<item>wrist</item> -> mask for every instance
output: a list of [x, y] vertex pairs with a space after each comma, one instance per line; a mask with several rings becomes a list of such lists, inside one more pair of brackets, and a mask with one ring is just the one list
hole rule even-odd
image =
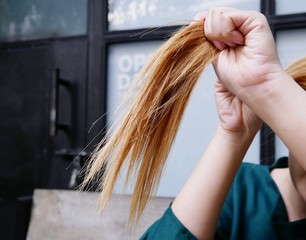
[[283, 71], [273, 74], [275, 75], [270, 75], [270, 79], [263, 84], [259, 84], [259, 86], [254, 87], [251, 89], [246, 89], [241, 97], [242, 101], [247, 105], [265, 122], [273, 129], [273, 124], [271, 126], [271, 121], [274, 121], [276, 119], [280, 120], [286, 114], [293, 116], [296, 111], [294, 106], [297, 106], [298, 98], [304, 98], [305, 92], [290, 76]]
[[230, 131], [224, 128], [220, 125], [219, 125], [216, 132], [216, 137], [220, 139], [220, 141], [221, 141], [227, 144], [234, 146], [244, 147], [248, 148], [255, 136], [257, 132], [258, 131], [248, 131], [250, 130], [242, 131]]
[[279, 66], [278, 70], [276, 65], [276, 70], [270, 72], [262, 77], [262, 80], [255, 84], [242, 88], [237, 94], [238, 97], [245, 103], [249, 106], [253, 106], [252, 105], [253, 102], [257, 103], [259, 101], [265, 101], [271, 99], [271, 95], [272, 96], [276, 94], [278, 90], [277, 90], [280, 85], [281, 84], [290, 77], [283, 69]]

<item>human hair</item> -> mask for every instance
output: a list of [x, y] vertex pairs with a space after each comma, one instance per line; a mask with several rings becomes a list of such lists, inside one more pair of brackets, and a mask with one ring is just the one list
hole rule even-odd
[[287, 67], [286, 70], [287, 74], [291, 76], [305, 91], [306, 89], [306, 56], [303, 57], [297, 60]]
[[[207, 40], [204, 34], [204, 22], [196, 22], [182, 28], [160, 47], [152, 56], [135, 79], [134, 87], [138, 93], [131, 103], [130, 108], [119, 125], [109, 131], [94, 151], [87, 166], [85, 178], [81, 186], [84, 188], [88, 183], [97, 178], [101, 192], [101, 207], [104, 208], [111, 197], [116, 180], [122, 167], [127, 166], [126, 183], [131, 179], [135, 180], [130, 206], [129, 222], [138, 221], [151, 195], [155, 192], [160, 180], [164, 166], [173, 143], [189, 99], [198, 80], [205, 67], [216, 60], [219, 52], [211, 42]], [[288, 72], [293, 76], [302, 87], [306, 88], [306, 57], [288, 68]], [[132, 91], [132, 95], [136, 93]]]

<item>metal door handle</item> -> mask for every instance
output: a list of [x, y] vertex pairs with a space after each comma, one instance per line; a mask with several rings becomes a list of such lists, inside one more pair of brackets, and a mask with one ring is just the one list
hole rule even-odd
[[55, 137], [57, 134], [58, 129], [68, 129], [68, 125], [58, 123], [58, 117], [59, 97], [59, 87], [62, 86], [68, 89], [70, 88], [71, 83], [67, 80], [61, 79], [60, 76], [60, 71], [59, 69], [55, 69], [52, 73], [52, 77], [51, 96], [50, 117], [50, 136]]

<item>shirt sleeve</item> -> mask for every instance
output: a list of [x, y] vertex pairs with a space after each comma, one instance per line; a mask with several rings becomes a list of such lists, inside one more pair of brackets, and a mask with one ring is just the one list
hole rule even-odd
[[178, 219], [173, 212], [170, 206], [165, 212], [164, 215], [151, 226], [149, 228], [143, 235], [140, 239], [143, 240], [162, 240], [160, 239], [167, 240], [196, 240], [196, 238]]

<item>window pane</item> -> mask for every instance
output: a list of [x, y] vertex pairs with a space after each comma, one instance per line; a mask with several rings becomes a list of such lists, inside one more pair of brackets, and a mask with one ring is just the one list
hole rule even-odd
[[276, 0], [276, 14], [280, 15], [283, 14], [289, 14], [306, 12], [306, 1], [304, 0], [289, 0], [291, 1], [285, 0]]
[[[288, 66], [296, 60], [304, 56], [306, 56], [306, 44], [305, 46], [306, 38], [306, 33], [305, 29], [300, 29], [296, 30], [289, 30], [281, 31], [277, 32], [276, 38], [277, 46], [278, 51], [281, 62], [284, 67]], [[288, 151], [286, 147], [278, 137], [276, 139], [276, 158], [278, 158], [284, 156], [288, 156]]]
[[39, 0], [24, 0], [20, 1], [4, 0], [0, 0], [0, 42], [27, 40], [55, 37], [72, 36], [85, 34], [87, 30], [87, 0], [47, 0], [43, 1]]
[[[178, 192], [196, 165], [216, 130], [218, 121], [214, 97], [214, 81], [216, 78], [212, 67], [208, 67], [202, 75], [197, 85], [192, 94], [191, 99], [187, 108], [176, 139], [171, 152], [167, 161], [166, 169], [163, 174], [157, 195], [162, 196], [176, 196]], [[145, 61], [149, 56], [161, 43], [160, 41], [120, 44], [115, 44], [110, 47], [109, 51], [108, 74], [108, 89], [107, 104], [109, 116], [112, 116], [121, 102], [122, 96], [127, 89], [131, 81], [131, 77], [141, 68]], [[259, 163], [259, 137], [257, 136], [244, 161]], [[114, 191], [118, 193], [123, 193], [122, 185], [124, 181], [119, 181]], [[113, 118], [109, 117], [110, 125], [114, 122]]]
[[[149, 57], [164, 41], [153, 41], [151, 42], [141, 42], [121, 44], [114, 44], [109, 47], [108, 68], [108, 73], [107, 106], [108, 112], [114, 113], [125, 95], [126, 95], [134, 76], [144, 65]], [[109, 124], [113, 124], [113, 120], [109, 118]]]
[[222, 6], [227, 6], [236, 7], [242, 9], [251, 9], [259, 11], [260, 7], [260, 0], [195, 0], [192, 1], [180, 0], [130, 0], [132, 1], [124, 0], [108, 0], [109, 8], [109, 12], [108, 16], [109, 26], [109, 30], [121, 30], [134, 29], [158, 26], [181, 25], [187, 22], [177, 22], [184, 20], [192, 20], [194, 15], [198, 12], [206, 10], [211, 7]]

